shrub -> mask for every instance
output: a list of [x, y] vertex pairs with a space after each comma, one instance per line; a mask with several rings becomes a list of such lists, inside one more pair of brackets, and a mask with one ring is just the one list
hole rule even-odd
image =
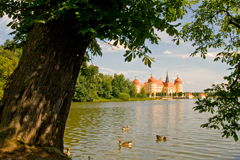
[[120, 99], [124, 101], [129, 101], [130, 99], [130, 95], [127, 93], [120, 93]]

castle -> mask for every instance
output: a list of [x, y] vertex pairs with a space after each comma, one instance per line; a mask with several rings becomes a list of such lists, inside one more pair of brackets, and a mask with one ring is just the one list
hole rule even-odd
[[133, 81], [136, 87], [137, 91], [137, 93], [140, 93], [142, 87], [143, 89], [144, 87], [145, 94], [149, 95], [149, 97], [154, 97], [164, 95], [172, 95], [176, 93], [177, 94], [181, 92], [182, 92], [182, 80], [178, 78], [180, 77], [178, 75], [177, 78], [174, 82], [174, 83], [169, 82], [168, 73], [167, 73], [165, 82], [162, 81], [162, 79], [157, 80], [154, 78], [153, 77], [152, 73], [151, 76], [148, 80], [148, 82], [143, 83], [145, 84], [140, 84], [136, 77], [135, 76], [135, 80]]

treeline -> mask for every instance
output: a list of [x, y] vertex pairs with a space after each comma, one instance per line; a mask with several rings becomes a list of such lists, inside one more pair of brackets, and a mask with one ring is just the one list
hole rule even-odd
[[137, 95], [136, 88], [133, 82], [128, 79], [125, 78], [123, 74], [117, 75], [119, 74], [114, 74], [114, 76], [109, 75], [105, 75], [101, 73], [99, 73], [99, 69], [98, 67], [93, 65], [88, 65], [85, 61], [82, 65], [76, 84], [75, 90], [75, 94], [73, 98], [73, 101], [85, 102], [86, 101], [93, 101], [99, 99], [111, 99], [116, 98], [124, 100], [128, 100], [131, 98], [141, 97], [141, 94]]

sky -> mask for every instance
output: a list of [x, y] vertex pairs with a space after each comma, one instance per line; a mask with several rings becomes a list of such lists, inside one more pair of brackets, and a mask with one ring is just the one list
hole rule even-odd
[[[190, 55], [194, 50], [190, 42], [185, 43], [181, 42], [178, 46], [172, 41], [173, 36], [172, 38], [163, 32], [158, 31], [157, 33], [161, 39], [158, 45], [152, 45], [149, 41], [145, 42], [152, 52], [149, 56], [154, 57], [156, 62], [152, 62], [152, 67], [150, 68], [143, 63], [141, 59], [138, 58], [134, 59], [130, 62], [124, 62], [124, 57], [125, 51], [123, 47], [119, 45], [119, 48], [112, 49], [102, 41], [98, 42], [102, 48], [103, 56], [101, 57], [94, 57], [90, 63], [99, 67], [99, 72], [105, 74], [111, 75], [118, 74], [123, 74], [127, 78], [132, 81], [137, 77], [140, 83], [147, 82], [151, 75], [152, 74], [155, 79], [161, 79], [165, 81], [167, 72], [169, 77], [170, 82], [174, 83], [174, 80], [179, 76], [183, 83], [183, 92], [203, 92], [204, 89], [209, 88], [214, 84], [224, 83], [223, 77], [229, 75], [231, 71], [227, 70], [230, 66], [229, 66], [224, 63], [218, 62], [213, 62], [215, 55], [222, 49], [210, 49], [207, 55], [207, 59], [203, 59], [198, 55], [194, 57], [190, 57]], [[0, 18], [0, 44], [2, 44], [8, 39], [12, 40], [13, 36], [8, 34], [13, 31], [6, 26], [11, 20], [6, 16], [2, 17], [4, 18]], [[183, 24], [191, 20], [191, 16], [189, 13], [184, 20], [180, 21]]]

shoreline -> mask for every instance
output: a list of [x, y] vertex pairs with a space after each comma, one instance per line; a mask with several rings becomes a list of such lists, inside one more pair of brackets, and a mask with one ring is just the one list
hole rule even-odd
[[[155, 97], [139, 98], [129, 98], [131, 99], [127, 101], [143, 101], [158, 100], [164, 100], [179, 99], [189, 99], [189, 98], [183, 97], [169, 97], [165, 96], [167, 97]], [[123, 102], [125, 101], [117, 98], [112, 98], [114, 99], [95, 99], [92, 101], [85, 101], [88, 102]], [[192, 97], [194, 98], [190, 98], [191, 99], [197, 99], [197, 97]], [[74, 102], [82, 102], [80, 101], [71, 101]]]

